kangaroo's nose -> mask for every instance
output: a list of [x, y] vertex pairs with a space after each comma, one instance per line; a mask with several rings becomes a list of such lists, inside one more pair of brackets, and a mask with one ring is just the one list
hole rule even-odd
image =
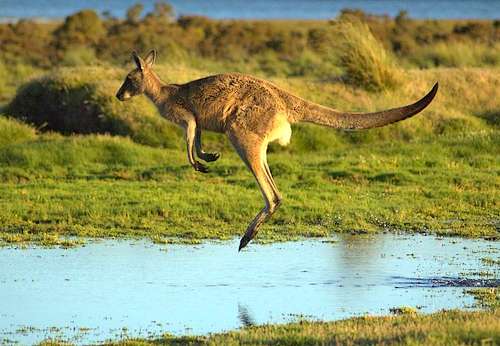
[[116, 95], [116, 98], [121, 101], [123, 101], [123, 96], [119, 91]]

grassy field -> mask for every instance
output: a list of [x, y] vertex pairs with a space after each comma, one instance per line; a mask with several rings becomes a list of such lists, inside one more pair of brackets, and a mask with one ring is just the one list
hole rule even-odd
[[[0, 204], [1, 239], [8, 243], [34, 240], [49, 244], [60, 241], [60, 236], [84, 236], [95, 237], [140, 236], [150, 237], [157, 241], [165, 241], [167, 237], [181, 237], [187, 240], [230, 237], [240, 235], [253, 214], [261, 207], [262, 201], [252, 177], [234, 153], [225, 152], [219, 162], [211, 165], [211, 173], [204, 175], [195, 172], [185, 162], [185, 154], [179, 150], [156, 149], [139, 145], [125, 139], [102, 136], [42, 139], [0, 148], [1, 169]], [[260, 235], [260, 240], [287, 239], [299, 236], [326, 236], [334, 232], [398, 230], [469, 236], [497, 236], [499, 188], [497, 165], [499, 140], [493, 132], [477, 132], [462, 137], [443, 136], [436, 140], [405, 143], [361, 144], [354, 147], [340, 148], [312, 156], [307, 154], [275, 153], [270, 154], [271, 168], [285, 197], [283, 206]]]
[[[272, 145], [269, 156], [270, 166], [285, 199], [283, 205], [258, 236], [261, 241], [291, 239], [301, 236], [326, 236], [335, 232], [373, 232], [385, 230], [428, 232], [450, 235], [498, 237], [500, 189], [499, 169], [500, 149], [498, 122], [500, 72], [495, 69], [434, 69], [424, 71], [408, 70], [399, 89], [372, 92], [348, 86], [338, 81], [316, 81], [304, 78], [272, 79], [276, 84], [306, 98], [341, 109], [370, 111], [408, 103], [420, 97], [435, 80], [440, 80], [441, 89], [434, 103], [421, 115], [390, 127], [357, 133], [346, 133], [311, 125], [294, 126], [291, 146], [284, 148]], [[225, 239], [242, 234], [247, 224], [263, 203], [253, 178], [222, 135], [206, 134], [204, 142], [207, 149], [222, 151], [222, 159], [210, 165], [211, 173], [204, 175], [194, 171], [188, 166], [181, 132], [160, 118], [144, 97], [120, 105], [113, 97], [124, 70], [99, 68], [63, 70], [50, 75], [55, 82], [33, 82], [21, 90], [38, 90], [41, 85], [63, 85], [64, 97], [56, 110], [63, 114], [75, 114], [77, 107], [67, 100], [77, 97], [95, 105], [88, 113], [78, 113], [83, 124], [97, 112], [106, 112], [116, 128], [127, 128], [131, 139], [107, 135], [61, 135], [55, 132], [43, 133], [12, 119], [1, 117], [0, 164], [0, 239], [5, 243], [39, 242], [45, 244], [67, 244], [63, 236], [107, 237], [140, 236], [164, 243], [178, 236], [184, 241], [198, 241], [202, 239]], [[169, 81], [182, 82], [210, 73], [187, 67], [158, 66], [157, 71]], [[43, 123], [58, 129], [57, 118], [43, 115], [45, 96], [37, 99], [38, 94], [22, 91], [16, 97], [27, 104], [40, 115]], [[16, 99], [5, 109], [14, 115], [19, 110]], [[97, 75], [106, 75], [105, 88], [97, 86]]]

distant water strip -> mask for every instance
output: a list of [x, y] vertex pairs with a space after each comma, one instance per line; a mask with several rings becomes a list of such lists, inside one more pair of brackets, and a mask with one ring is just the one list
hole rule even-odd
[[[483, 19], [500, 19], [500, 0], [422, 0], [418, 1], [408, 0], [274, 0], [255, 0], [251, 1], [237, 0], [214, 0], [210, 1], [202, 0], [170, 0], [169, 3], [174, 7], [177, 15], [199, 15], [222, 19], [316, 19], [329, 19], [337, 16], [343, 8], [349, 8], [360, 9], [371, 14], [395, 16], [402, 10], [407, 11], [412, 18], [454, 19], [474, 18]], [[14, 21], [19, 18], [31, 17], [40, 19], [55, 18], [63, 18], [77, 11], [88, 8], [92, 8], [101, 14], [105, 12], [112, 16], [123, 18], [127, 8], [138, 2], [135, 0], [110, 0], [104, 1], [94, 0], [0, 0], [0, 21]], [[150, 12], [153, 8], [156, 0], [143, 0], [144, 12]]]

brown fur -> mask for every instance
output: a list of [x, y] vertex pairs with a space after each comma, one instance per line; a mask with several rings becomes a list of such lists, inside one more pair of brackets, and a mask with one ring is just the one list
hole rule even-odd
[[438, 87], [437, 83], [427, 95], [412, 105], [379, 112], [365, 114], [340, 112], [302, 99], [289, 93], [269, 82], [246, 75], [232, 73], [211, 76], [180, 85], [162, 83], [156, 74], [151, 69], [157, 54], [152, 50], [144, 60], [133, 52], [137, 68], [128, 74], [124, 83], [117, 93], [118, 99], [122, 100], [144, 93], [154, 102], [163, 117], [179, 125], [185, 129], [188, 160], [195, 170], [207, 173], [207, 168], [195, 158], [195, 153], [201, 159], [208, 162], [217, 160], [220, 154], [203, 152], [201, 145], [201, 129], [225, 134], [256, 179], [265, 201], [265, 206], [256, 216], [250, 224], [240, 243], [241, 250], [256, 234], [260, 225], [266, 221], [278, 208], [282, 199], [274, 181], [267, 163], [266, 155], [268, 143], [277, 139], [283, 146], [289, 142], [291, 134], [290, 124], [302, 121], [315, 123], [341, 129], [363, 129], [383, 126], [413, 116], [425, 108], [434, 98]]

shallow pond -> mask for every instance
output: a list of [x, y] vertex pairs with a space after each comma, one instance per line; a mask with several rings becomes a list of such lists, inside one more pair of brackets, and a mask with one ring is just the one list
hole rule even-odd
[[27, 249], [0, 248], [0, 343], [18, 342], [28, 344], [47, 338], [60, 338], [80, 344], [102, 341], [110, 338], [158, 336], [165, 332], [176, 334], [200, 334], [223, 331], [253, 324], [289, 322], [299, 318], [330, 320], [365, 314], [388, 314], [390, 308], [404, 306], [419, 307], [424, 313], [446, 308], [466, 308], [472, 306], [473, 298], [464, 293], [464, 287], [499, 286], [498, 266], [493, 266], [483, 258], [499, 258], [500, 244], [493, 241], [413, 235], [380, 234], [373, 236], [340, 236], [327, 241], [321, 239], [265, 245], [252, 244], [241, 253], [237, 253], [238, 241], [207, 243], [200, 245], [154, 245], [148, 242], [110, 241], [91, 242], [83, 247], [68, 249], [31, 248]]

